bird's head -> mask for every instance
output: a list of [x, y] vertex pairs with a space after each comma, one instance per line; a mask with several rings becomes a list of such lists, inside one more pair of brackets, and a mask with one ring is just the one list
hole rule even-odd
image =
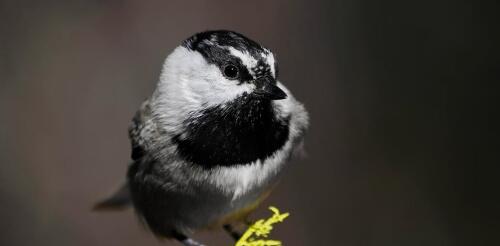
[[242, 96], [246, 96], [253, 100], [277, 100], [284, 99], [288, 96], [277, 84], [277, 77], [278, 73], [277, 64], [274, 54], [268, 49], [236, 32], [219, 30], [221, 31], [209, 31], [196, 34], [187, 39], [169, 55], [164, 65], [159, 85], [159, 90], [164, 92], [169, 97], [175, 100], [177, 98], [185, 103], [207, 107], [222, 105]]

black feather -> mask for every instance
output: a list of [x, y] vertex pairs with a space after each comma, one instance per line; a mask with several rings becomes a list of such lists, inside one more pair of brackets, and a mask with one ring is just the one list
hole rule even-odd
[[182, 45], [191, 50], [199, 52], [209, 63], [214, 64], [222, 70], [227, 64], [231, 64], [237, 66], [240, 72], [238, 80], [242, 82], [248, 82], [255, 79], [243, 64], [240, 58], [233, 56], [227, 48], [227, 47], [231, 47], [242, 52], [248, 52], [255, 60], [259, 61], [256, 68], [251, 68], [257, 76], [271, 75], [270, 70], [271, 65], [275, 67], [275, 71], [277, 71], [277, 64], [268, 64], [263, 61], [262, 54], [269, 54], [269, 51], [254, 41], [249, 39], [241, 34], [231, 31], [219, 30], [217, 31], [210, 31], [198, 33], [185, 40]]
[[255, 98], [251, 95], [245, 94], [224, 106], [211, 107], [202, 111], [201, 116], [189, 118], [186, 123], [187, 127], [184, 135], [180, 134], [172, 138], [178, 146], [178, 150], [181, 156], [187, 160], [206, 168], [217, 166], [227, 166], [241, 164], [246, 164], [269, 157], [282, 147], [288, 139], [289, 131], [289, 118], [281, 119], [276, 117], [276, 113], [272, 105], [272, 101]]

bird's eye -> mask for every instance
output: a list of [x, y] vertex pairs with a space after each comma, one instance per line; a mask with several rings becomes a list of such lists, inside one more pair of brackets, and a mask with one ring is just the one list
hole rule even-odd
[[237, 67], [233, 65], [228, 65], [224, 67], [223, 72], [226, 77], [230, 79], [234, 79], [238, 77], [239, 72]]

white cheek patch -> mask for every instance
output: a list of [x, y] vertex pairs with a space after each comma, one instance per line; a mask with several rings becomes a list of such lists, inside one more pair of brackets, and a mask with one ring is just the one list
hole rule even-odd
[[250, 93], [255, 89], [255, 85], [246, 83], [240, 84], [236, 81], [227, 79], [216, 65], [208, 63], [202, 55], [196, 51], [192, 51], [181, 46], [175, 49], [170, 56], [166, 59], [153, 100], [161, 109], [161, 113], [164, 117], [166, 121], [176, 121], [181, 122], [186, 113], [198, 111], [205, 107], [218, 106], [235, 99], [245, 93]]
[[209, 105], [219, 105], [231, 101], [245, 93], [249, 94], [255, 89], [255, 85], [246, 83], [241, 84], [237, 84], [237, 81], [232, 81], [225, 78], [220, 72], [218, 68], [214, 66], [213, 70], [217, 70], [218, 73], [214, 74], [208, 85], [208, 88], [195, 87], [193, 86], [192, 90], [195, 90], [199, 93], [204, 95], [205, 102]]

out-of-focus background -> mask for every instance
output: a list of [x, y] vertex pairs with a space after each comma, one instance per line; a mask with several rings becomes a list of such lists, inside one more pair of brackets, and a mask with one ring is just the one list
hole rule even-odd
[[[94, 213], [89, 210], [93, 203], [108, 194], [123, 181], [129, 160], [129, 145], [126, 130], [131, 118], [143, 99], [150, 95], [156, 83], [164, 57], [185, 38], [196, 32], [211, 29], [229, 29], [239, 31], [276, 51], [280, 63], [281, 79], [308, 108], [312, 121], [306, 144], [308, 158], [294, 161], [281, 184], [265, 205], [273, 204], [292, 214], [286, 222], [276, 226], [272, 237], [283, 240], [286, 246], [310, 245], [355, 246], [378, 245], [499, 245], [499, 188], [498, 179], [499, 151], [497, 109], [498, 90], [494, 89], [499, 74], [498, 2], [468, 3], [460, 1], [383, 1], [349, 0], [297, 1], [288, 0], [258, 1], [205, 0], [195, 1], [26, 1], [0, 0], [0, 245], [178, 245], [173, 242], [160, 242], [142, 227], [131, 210], [114, 213]], [[200, 232], [194, 237], [210, 245], [231, 245], [231, 239], [222, 232]], [[265, 217], [268, 213], [263, 206], [256, 217]]]

